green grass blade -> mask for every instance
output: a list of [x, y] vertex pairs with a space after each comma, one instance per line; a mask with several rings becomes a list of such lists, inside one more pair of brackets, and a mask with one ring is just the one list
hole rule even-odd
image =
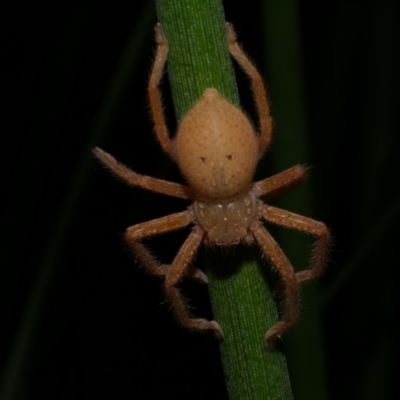
[[[220, 323], [224, 331], [225, 337], [221, 344], [221, 350], [228, 390], [232, 400], [247, 399], [292, 399], [291, 390], [284, 355], [279, 352], [268, 353], [264, 347], [264, 335], [268, 328], [275, 324], [277, 319], [274, 302], [268, 290], [262, 271], [266, 266], [260, 264], [248, 249], [232, 249], [233, 254], [208, 254], [206, 270], [210, 281], [210, 291], [215, 319]], [[238, 104], [238, 97], [233, 69], [226, 42], [223, 11], [221, 2], [214, 0], [161, 0], [156, 2], [159, 20], [163, 25], [170, 51], [168, 66], [168, 76], [171, 84], [177, 119], [180, 121], [188, 110], [195, 104], [206, 88], [215, 87], [233, 104]]]

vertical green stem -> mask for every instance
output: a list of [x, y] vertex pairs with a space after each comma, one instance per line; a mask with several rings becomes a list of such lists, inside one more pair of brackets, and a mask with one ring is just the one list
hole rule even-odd
[[[226, 254], [222, 255], [216, 250], [207, 256], [207, 272], [210, 282], [210, 291], [215, 319], [220, 323], [225, 336], [221, 344], [221, 351], [228, 390], [232, 400], [247, 399], [291, 399], [292, 395], [284, 355], [278, 351], [268, 353], [264, 346], [265, 332], [277, 322], [276, 310], [263, 273], [265, 266], [260, 264], [249, 249], [236, 248]], [[235, 105], [239, 104], [234, 73], [226, 42], [224, 16], [221, 1], [215, 0], [156, 0], [159, 21], [162, 23], [169, 47], [168, 74], [172, 89], [177, 119], [181, 121], [187, 111], [195, 104], [206, 88], [214, 87]]]

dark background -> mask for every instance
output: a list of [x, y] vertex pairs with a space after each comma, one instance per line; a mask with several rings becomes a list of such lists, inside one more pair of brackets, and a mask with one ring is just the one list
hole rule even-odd
[[[19, 3], [2, 11], [1, 59], [0, 64], [2, 128], [1, 232], [2, 236], [0, 357], [2, 370], [1, 399], [52, 399], [91, 398], [102, 394], [115, 398], [227, 399], [216, 341], [208, 335], [194, 335], [178, 328], [162, 295], [161, 281], [150, 277], [137, 267], [121, 236], [128, 225], [181, 210], [187, 203], [127, 187], [115, 180], [94, 161], [89, 149], [99, 145], [138, 172], [175, 181], [182, 181], [176, 167], [163, 155], [153, 136], [146, 98], [146, 84], [153, 53], [152, 26], [157, 21], [150, 1], [100, 3], [89, 1], [72, 1], [63, 7], [57, 3]], [[368, 2], [318, 2], [312, 0], [299, 4], [310, 159], [315, 215], [330, 227], [335, 239], [329, 270], [319, 282], [328, 390], [331, 399], [398, 399], [398, 339], [399, 225], [400, 203], [398, 174], [400, 170], [398, 123], [399, 95], [399, 7], [396, 1]], [[234, 23], [245, 48], [268, 79], [268, 59], [263, 53], [261, 29], [263, 22], [261, 1], [249, 0], [245, 8], [226, 3], [226, 18]], [[163, 260], [170, 260], [185, 236], [184, 232], [154, 239], [152, 246]], [[188, 284], [186, 288], [200, 316], [210, 314], [206, 288]], [[169, 121], [174, 126], [171, 103], [167, 102]]]

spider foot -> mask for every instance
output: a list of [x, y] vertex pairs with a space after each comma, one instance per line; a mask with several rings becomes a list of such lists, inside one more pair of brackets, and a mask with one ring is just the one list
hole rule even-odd
[[265, 337], [265, 345], [268, 351], [272, 351], [275, 350], [276, 346], [277, 339], [280, 339], [280, 335], [285, 329], [285, 325], [283, 322], [279, 322], [274, 326], [267, 331]]
[[215, 321], [211, 321], [204, 319], [199, 319], [201, 318], [197, 319], [191, 320], [191, 326], [190, 328], [194, 330], [205, 331], [211, 331], [220, 339], [222, 339], [224, 335], [222, 330], [219, 324]]
[[115, 158], [106, 152], [101, 149], [97, 147], [93, 149], [93, 152], [95, 155], [104, 165], [109, 166], [115, 164], [116, 162]]
[[237, 42], [237, 37], [233, 27], [232, 23], [228, 22], [226, 24], [226, 31], [227, 39], [230, 44], [235, 44], [233, 43]]
[[210, 328], [208, 329], [212, 330], [217, 337], [219, 339], [223, 339], [224, 335], [222, 330], [219, 324], [215, 321], [208, 321], [210, 326]]
[[209, 282], [208, 278], [207, 277], [200, 269], [192, 267], [192, 268], [189, 269], [188, 274], [189, 277], [200, 281], [202, 283], [208, 284]]
[[165, 45], [166, 43], [165, 37], [161, 23], [157, 23], [155, 26], [155, 35], [156, 41], [159, 46], [161, 45]]

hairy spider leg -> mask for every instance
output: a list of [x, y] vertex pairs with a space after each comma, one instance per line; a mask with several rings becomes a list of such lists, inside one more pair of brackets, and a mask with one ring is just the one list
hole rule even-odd
[[112, 156], [99, 148], [95, 148], [93, 152], [100, 161], [118, 177], [131, 186], [136, 186], [154, 192], [179, 198], [188, 199], [190, 200], [194, 198], [193, 190], [185, 185], [166, 181], [152, 177], [141, 175], [134, 172], [118, 161]]
[[284, 290], [285, 294], [283, 316], [282, 320], [280, 321], [267, 331], [265, 338], [265, 344], [268, 350], [274, 350], [276, 338], [282, 334], [296, 322], [297, 314], [297, 304], [298, 300], [297, 296], [298, 292], [298, 284], [294, 270], [290, 262], [280, 247], [265, 228], [260, 221], [256, 221], [251, 225], [250, 229], [259, 245], [265, 254], [269, 259], [278, 272], [284, 283]]
[[310, 268], [296, 273], [297, 282], [304, 282], [317, 277], [322, 273], [326, 261], [330, 239], [330, 234], [328, 229], [324, 223], [296, 214], [291, 212], [267, 205], [262, 205], [260, 211], [263, 218], [267, 221], [283, 226], [311, 234], [316, 237], [316, 242]]
[[159, 86], [168, 55], [168, 48], [161, 24], [157, 23], [155, 28], [155, 32], [157, 47], [152, 70], [150, 76], [148, 87], [148, 94], [154, 125], [155, 134], [161, 146], [164, 150], [171, 158], [176, 159], [176, 152], [172, 141], [169, 135], [165, 120], [163, 109], [161, 92]]
[[217, 337], [223, 337], [222, 329], [216, 321], [211, 321], [201, 318], [192, 318], [190, 315], [185, 301], [177, 286], [180, 281], [185, 274], [187, 267], [193, 258], [197, 250], [205, 235], [204, 230], [198, 225], [193, 228], [191, 233], [178, 252], [171, 265], [171, 269], [167, 272], [165, 283], [165, 288], [166, 296], [170, 301], [177, 317], [181, 325], [191, 330], [204, 331], [213, 331]]
[[213, 331], [218, 337], [222, 337], [222, 330], [217, 322], [198, 318], [191, 318], [185, 301], [177, 286], [183, 277], [189, 276], [207, 282], [206, 276], [198, 269], [194, 267], [189, 267], [192, 260], [196, 252], [204, 237], [205, 233], [202, 228], [196, 225], [179, 250], [172, 263], [171, 266], [159, 265], [147, 249], [140, 243], [140, 239], [153, 235], [167, 232], [185, 227], [194, 220], [193, 214], [189, 210], [184, 212], [174, 214], [151, 221], [133, 226], [127, 229], [126, 236], [126, 240], [129, 246], [133, 249], [139, 260], [147, 269], [150, 273], [160, 276], [165, 276], [165, 284], [164, 284], [166, 296], [171, 303], [173, 309], [181, 325], [191, 330], [204, 331]]
[[270, 114], [269, 104], [267, 99], [266, 90], [262, 77], [237, 42], [237, 37], [232, 24], [228, 23], [226, 25], [226, 31], [229, 50], [231, 54], [248, 76], [250, 80], [256, 103], [260, 126], [259, 145], [259, 157], [260, 159], [269, 146], [272, 136], [272, 118]]
[[283, 194], [297, 186], [306, 176], [306, 170], [302, 165], [297, 165], [279, 173], [273, 176], [257, 182], [253, 186], [253, 192], [257, 197], [261, 197], [265, 202], [272, 199]]
[[[150, 252], [140, 241], [141, 239], [175, 230], [181, 229], [193, 222], [195, 218], [193, 213], [190, 209], [185, 211], [173, 214], [150, 221], [137, 224], [128, 228], [127, 228], [125, 236], [126, 241], [129, 247], [133, 250], [141, 264], [152, 274], [158, 276], [164, 276], [168, 274], [171, 267], [168, 265], [160, 265], [158, 261], [152, 256]], [[197, 279], [207, 284], [208, 282], [206, 275], [199, 269], [193, 266], [187, 267], [186, 276]]]

